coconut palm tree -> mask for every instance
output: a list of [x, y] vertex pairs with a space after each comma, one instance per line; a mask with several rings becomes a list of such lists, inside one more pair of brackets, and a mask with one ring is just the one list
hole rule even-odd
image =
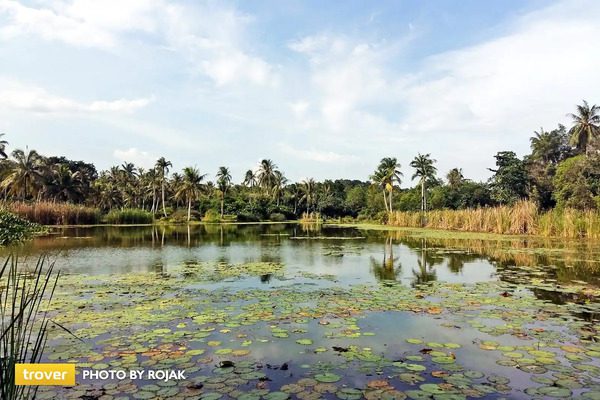
[[[8, 156], [5, 151], [6, 151], [6, 147], [8, 144], [8, 142], [6, 140], [0, 139], [0, 157], [2, 157], [4, 159], [8, 158]], [[1, 138], [6, 135], [4, 133], [0, 133], [0, 138]]]
[[530, 138], [532, 153], [532, 158], [535, 160], [541, 161], [545, 163], [557, 163], [561, 158], [561, 154], [563, 150], [563, 140], [558, 130], [554, 130], [550, 132], [544, 131], [544, 129], [540, 127], [540, 131], [534, 131], [534, 135]]
[[461, 168], [453, 168], [447, 173], [446, 178], [448, 182], [449, 186], [453, 187], [454, 188], [458, 187], [464, 180], [464, 177]]
[[155, 167], [159, 173], [161, 185], [161, 191], [162, 203], [163, 213], [166, 218], [167, 216], [165, 204], [165, 192], [166, 176], [168, 173], [170, 167], [172, 167], [172, 163], [163, 157], [162, 157], [157, 160]]
[[590, 150], [590, 145], [595, 141], [600, 139], [600, 107], [596, 105], [590, 107], [584, 99], [583, 104], [576, 106], [577, 110], [576, 114], [567, 114], [571, 118], [574, 124], [572, 128], [569, 131], [571, 145], [575, 146], [578, 151], [588, 153]]
[[13, 159], [7, 164], [5, 176], [0, 184], [0, 188], [7, 189], [9, 194], [25, 199], [30, 196], [34, 197], [38, 195], [43, 187], [44, 181], [44, 158], [36, 150], [25, 151], [18, 149], [12, 152]]
[[392, 200], [394, 185], [395, 184], [401, 185], [401, 178], [403, 175], [400, 170], [400, 164], [398, 163], [396, 158], [386, 157], [381, 160], [376, 171], [370, 178], [374, 183], [382, 188], [383, 192], [384, 202], [386, 211], [392, 212]]
[[55, 200], [62, 201], [67, 201], [74, 202], [79, 200], [83, 197], [82, 190], [82, 183], [80, 171], [72, 172], [68, 165], [63, 163], [53, 165], [51, 172], [51, 178], [49, 186], [49, 190]]
[[232, 178], [230, 173], [229, 168], [222, 166], [219, 170], [216, 175], [217, 183], [220, 193], [221, 197], [221, 219], [224, 215], [224, 199], [227, 191], [231, 186]]
[[272, 160], [268, 159], [263, 159], [260, 163], [257, 176], [258, 180], [258, 184], [265, 192], [269, 192], [272, 188], [274, 184], [276, 179], [275, 172], [277, 167]]
[[288, 179], [284, 176], [282, 172], [276, 170], [274, 173], [275, 177], [273, 186], [271, 190], [273, 198], [276, 200], [276, 205], [279, 206], [280, 202], [281, 195], [284, 189], [288, 182]]
[[197, 200], [202, 191], [202, 183], [206, 175], [201, 175], [198, 169], [193, 167], [185, 167], [183, 170], [183, 176], [182, 181], [175, 195], [178, 197], [183, 197], [187, 200], [188, 208], [187, 222], [191, 221], [191, 206], [193, 201]]
[[312, 206], [316, 203], [316, 183], [314, 179], [310, 178], [311, 179], [306, 179], [302, 181], [301, 189], [302, 193], [300, 201], [306, 203], [306, 211], [309, 215]]
[[246, 171], [243, 183], [242, 184], [250, 188], [254, 188], [256, 186], [257, 182], [257, 174], [252, 170], [250, 169]]
[[437, 170], [435, 166], [433, 165], [437, 160], [431, 159], [430, 154], [421, 155], [420, 153], [411, 161], [410, 166], [415, 169], [415, 173], [412, 177], [412, 181], [416, 178], [420, 178], [421, 190], [421, 198], [422, 202], [421, 207], [422, 212], [427, 212], [426, 191], [426, 181], [429, 179], [434, 179]]

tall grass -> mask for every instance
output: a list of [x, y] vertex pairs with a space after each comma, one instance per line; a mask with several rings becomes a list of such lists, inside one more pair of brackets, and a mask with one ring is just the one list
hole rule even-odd
[[39, 259], [34, 270], [27, 273], [19, 271], [17, 259], [10, 256], [4, 263], [0, 271], [0, 282], [2, 286], [0, 293], [0, 327], [1, 331], [0, 348], [0, 363], [1, 369], [0, 398], [4, 400], [29, 399], [35, 397], [37, 386], [15, 386], [15, 363], [36, 363], [40, 361], [46, 343], [49, 320], [46, 313], [43, 309], [43, 304], [51, 301], [59, 274], [53, 275], [53, 263], [45, 268], [46, 261], [43, 257]]
[[30, 221], [44, 225], [73, 225], [96, 224], [100, 221], [100, 211], [96, 208], [89, 207], [69, 203], [51, 202], [36, 202], [32, 203], [18, 202], [14, 202], [4, 205], [8, 210]]
[[399, 211], [390, 213], [388, 220], [388, 225], [406, 227], [425, 227], [439, 229], [506, 234], [551, 236], [569, 238], [585, 238], [600, 239], [600, 213], [591, 210], [585, 211], [570, 209], [555, 209], [545, 212], [540, 212], [536, 204], [530, 201], [521, 201], [512, 206], [456, 210], [435, 210], [428, 212], [424, 219], [421, 212], [403, 212]]
[[106, 215], [104, 219], [106, 223], [111, 224], [151, 224], [154, 219], [153, 214], [147, 211], [139, 209], [123, 209], [121, 210], [112, 210]]
[[317, 212], [313, 212], [309, 213], [308, 212], [304, 212], [301, 217], [300, 220], [301, 223], [322, 223], [322, 219], [321, 214]]

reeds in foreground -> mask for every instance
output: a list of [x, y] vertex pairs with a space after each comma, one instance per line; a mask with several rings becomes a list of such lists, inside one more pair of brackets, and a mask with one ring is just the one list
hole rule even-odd
[[316, 212], [310, 212], [312, 213], [304, 212], [301, 217], [300, 220], [301, 223], [322, 223], [322, 219], [320, 213]]
[[59, 274], [53, 275], [53, 263], [48, 264], [45, 258], [40, 258], [33, 271], [19, 271], [16, 257], [10, 256], [4, 263], [0, 271], [0, 326], [1, 330], [0, 349], [0, 399], [5, 400], [27, 399], [34, 398], [37, 391], [37, 386], [15, 386], [15, 363], [36, 363], [40, 361], [47, 339], [48, 319], [43, 304], [51, 301]]
[[572, 209], [555, 209], [545, 212], [540, 212], [536, 204], [531, 201], [520, 201], [512, 206], [505, 206], [457, 210], [433, 210], [428, 212], [423, 226], [420, 212], [407, 212], [397, 211], [389, 214], [388, 225], [403, 227], [424, 227], [438, 229], [493, 233], [502, 234], [551, 236], [569, 238], [581, 238], [600, 239], [600, 213], [590, 210], [585, 211]]

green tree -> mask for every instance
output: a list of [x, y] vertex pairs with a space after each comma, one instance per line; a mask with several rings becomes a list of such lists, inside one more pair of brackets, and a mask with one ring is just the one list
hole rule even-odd
[[434, 164], [437, 160], [431, 159], [430, 154], [421, 155], [420, 153], [411, 161], [410, 166], [414, 168], [415, 172], [411, 179], [419, 178], [420, 183], [421, 187], [421, 211], [426, 213], [427, 209], [426, 188], [426, 181], [436, 179], [435, 177], [437, 170]]
[[252, 189], [256, 186], [257, 182], [257, 176], [253, 170], [250, 169], [246, 171], [243, 183], [242, 184]]
[[396, 158], [386, 157], [381, 160], [377, 169], [370, 178], [372, 182], [381, 188], [383, 192], [383, 195], [386, 211], [393, 211], [392, 201], [393, 199], [393, 192], [395, 184], [400, 185], [402, 174], [399, 167], [401, 167]]
[[313, 178], [308, 178], [310, 179], [303, 180], [301, 186], [302, 195], [301, 196], [301, 202], [306, 203], [306, 213], [310, 213], [311, 209], [316, 203], [316, 197], [317, 193], [316, 188], [316, 183]]
[[[8, 158], [8, 156], [6, 153], [6, 147], [8, 144], [8, 142], [6, 140], [2, 139], [0, 139], [0, 157], [2, 157], [4, 159]], [[0, 133], [0, 138], [4, 137], [5, 135], [4, 133]]]
[[557, 206], [562, 208], [591, 209], [600, 208], [600, 156], [588, 158], [583, 155], [569, 158], [563, 161], [558, 165], [554, 181], [555, 190], [554, 195], [557, 202]]
[[596, 105], [590, 107], [584, 99], [583, 104], [576, 106], [577, 110], [575, 114], [568, 114], [571, 118], [574, 125], [569, 131], [571, 144], [576, 147], [579, 152], [585, 153], [589, 153], [593, 143], [600, 137], [600, 107]]
[[2, 188], [7, 190], [9, 194], [16, 196], [21, 199], [25, 199], [38, 196], [44, 185], [44, 167], [45, 169], [44, 159], [36, 150], [25, 151], [18, 149], [12, 152], [13, 159], [7, 164], [5, 175], [0, 185]]
[[495, 154], [497, 169], [488, 169], [495, 173], [490, 181], [490, 185], [492, 192], [492, 198], [496, 201], [502, 204], [512, 204], [518, 200], [527, 197], [529, 177], [524, 162], [518, 158], [514, 152], [510, 151], [502, 151]]
[[464, 182], [464, 178], [463, 173], [461, 168], [453, 168], [447, 173], [446, 178], [450, 187], [455, 188], [459, 186]]
[[181, 184], [176, 195], [180, 197], [185, 197], [188, 206], [187, 221], [189, 222], [191, 218], [191, 212], [192, 202], [197, 200], [201, 194], [202, 190], [202, 183], [206, 175], [201, 175], [198, 169], [193, 167], [185, 167], [183, 170], [183, 175]]
[[276, 202], [277, 207], [279, 207], [280, 203], [281, 196], [285, 187], [288, 183], [288, 179], [284, 176], [282, 172], [275, 170], [274, 173], [274, 180], [273, 185], [271, 190], [273, 198]]
[[162, 157], [157, 160], [155, 167], [159, 173], [160, 180], [161, 186], [161, 193], [163, 213], [166, 218], [167, 216], [165, 201], [165, 193], [166, 177], [168, 173], [170, 167], [172, 167], [172, 163], [163, 157]]
[[272, 160], [268, 159], [263, 159], [260, 163], [257, 176], [258, 180], [258, 185], [266, 192], [270, 192], [273, 187], [275, 183], [276, 178], [275, 173], [277, 167]]
[[220, 205], [221, 213], [221, 219], [224, 215], [224, 200], [228, 189], [230, 188], [232, 179], [229, 168], [223, 166], [219, 168], [216, 176], [217, 180], [217, 186], [220, 192], [221, 202], [221, 207]]

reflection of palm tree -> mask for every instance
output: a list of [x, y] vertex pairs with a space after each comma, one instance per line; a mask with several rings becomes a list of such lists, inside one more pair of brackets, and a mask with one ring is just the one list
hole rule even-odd
[[448, 258], [448, 268], [452, 273], [457, 274], [461, 273], [464, 266], [464, 255], [460, 254], [450, 254]]
[[402, 266], [400, 263], [396, 264], [398, 257], [394, 257], [393, 250], [393, 241], [392, 237], [387, 237], [384, 247], [383, 261], [379, 262], [373, 257], [370, 258], [371, 266], [371, 271], [378, 281], [396, 280], [402, 271]]
[[437, 274], [435, 270], [431, 270], [430, 267], [433, 266], [429, 263], [427, 244], [424, 238], [422, 242], [421, 255], [421, 259], [417, 260], [418, 266], [419, 267], [418, 271], [413, 269], [413, 274], [414, 278], [412, 284], [413, 287], [435, 281], [437, 280]]

